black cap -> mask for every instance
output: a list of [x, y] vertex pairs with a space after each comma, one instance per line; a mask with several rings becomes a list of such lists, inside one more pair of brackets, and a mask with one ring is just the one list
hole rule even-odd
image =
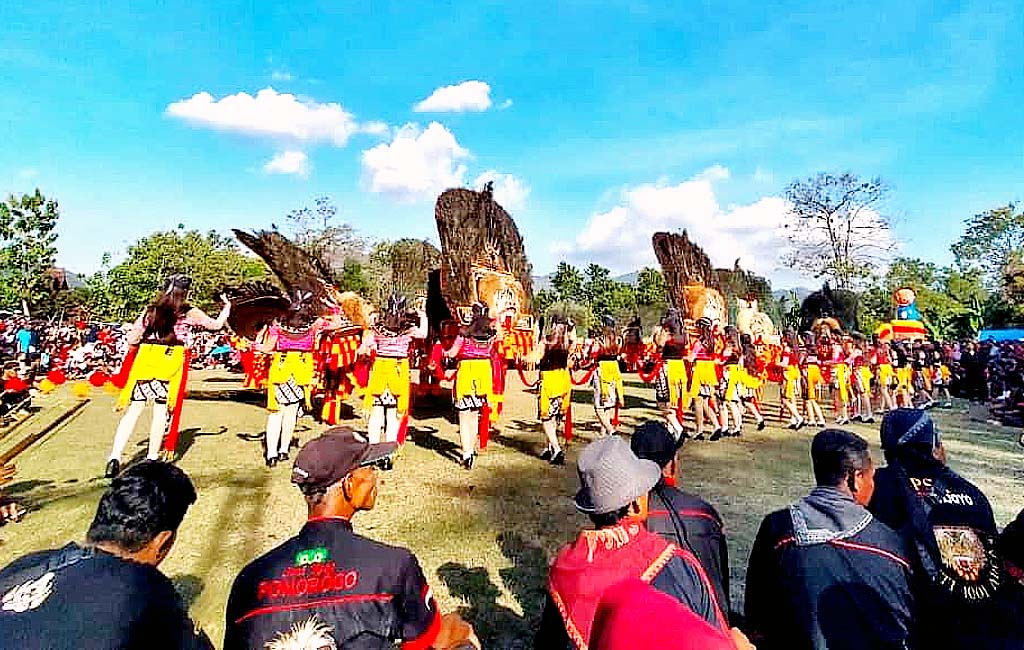
[[296, 457], [292, 472], [292, 482], [298, 485], [302, 490], [325, 488], [337, 482], [359, 467], [370, 465], [392, 454], [399, 444], [393, 442], [372, 444], [361, 434], [354, 432], [351, 428], [342, 426], [329, 429], [321, 436], [311, 440], [302, 447]]
[[663, 468], [674, 458], [679, 447], [677, 440], [673, 437], [668, 428], [663, 422], [655, 420], [649, 420], [637, 427], [632, 435], [630, 445], [634, 454], [639, 458], [653, 461]]

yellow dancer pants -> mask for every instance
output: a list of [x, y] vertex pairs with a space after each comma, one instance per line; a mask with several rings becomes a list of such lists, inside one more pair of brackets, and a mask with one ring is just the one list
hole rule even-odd
[[364, 408], [368, 411], [373, 408], [375, 398], [389, 391], [396, 399], [398, 413], [404, 413], [408, 411], [410, 386], [409, 362], [407, 358], [376, 357], [374, 360], [364, 398]]
[[554, 398], [562, 397], [561, 410], [563, 415], [567, 413], [570, 407], [572, 386], [570, 374], [567, 368], [554, 370], [542, 371], [540, 375], [539, 408], [541, 419], [548, 419], [551, 414], [551, 403]]

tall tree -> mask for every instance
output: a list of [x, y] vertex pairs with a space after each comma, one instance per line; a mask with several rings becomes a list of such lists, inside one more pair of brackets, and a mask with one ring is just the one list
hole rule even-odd
[[186, 231], [180, 228], [173, 231], [157, 232], [140, 239], [128, 247], [126, 260], [111, 267], [109, 254], [104, 256], [104, 269], [88, 280], [87, 287], [90, 291], [90, 307], [95, 317], [112, 320], [133, 319], [154, 296], [172, 273], [187, 273], [193, 278], [192, 299], [198, 306], [208, 309], [215, 307], [218, 293], [224, 286], [238, 283], [246, 279], [266, 277], [269, 271], [262, 260], [243, 253], [234, 239], [214, 232]]
[[619, 318], [635, 309], [636, 305], [636, 296], [633, 287], [611, 278], [610, 270], [596, 264], [590, 264], [584, 272], [585, 280], [582, 289], [584, 299], [596, 321], [601, 322], [606, 318]]
[[441, 252], [429, 241], [410, 238], [404, 238], [393, 241], [383, 240], [376, 243], [371, 252], [368, 273], [370, 299], [377, 304], [383, 304], [392, 291], [411, 299], [419, 292], [426, 290], [429, 274], [432, 270], [441, 268]]
[[961, 269], [980, 269], [984, 275], [986, 285], [991, 291], [996, 291], [1002, 286], [1006, 269], [1013, 262], [1015, 257], [1024, 253], [1024, 210], [1020, 210], [1015, 202], [976, 215], [965, 221], [965, 231], [951, 247], [957, 263]]
[[786, 261], [793, 268], [828, 280], [836, 289], [851, 289], [868, 276], [876, 263], [888, 257], [895, 245], [890, 233], [890, 219], [884, 212], [884, 203], [890, 189], [879, 178], [864, 180], [851, 173], [836, 174], [820, 173], [810, 178], [794, 181], [785, 190], [790, 207], [785, 227], [790, 246]]
[[551, 280], [552, 287], [557, 294], [559, 301], [567, 303], [577, 303], [582, 301], [584, 297], [583, 292], [583, 276], [577, 268], [563, 261], [559, 263]]
[[636, 289], [637, 301], [639, 305], [648, 306], [654, 305], [659, 306], [666, 305], [668, 300], [666, 284], [663, 275], [659, 270], [648, 267], [644, 267], [638, 274]]
[[60, 213], [57, 201], [45, 197], [37, 188], [34, 194], [25, 194], [19, 197], [12, 194], [6, 201], [0, 204], [0, 298], [7, 307], [18, 306], [26, 316], [36, 303], [50, 299], [54, 290], [53, 278], [49, 274], [53, 268], [57, 251], [55, 245], [57, 237], [55, 229]]
[[286, 216], [296, 243], [308, 252], [322, 260], [328, 268], [337, 276], [345, 274], [345, 263], [354, 260], [361, 263], [368, 261], [365, 250], [367, 242], [357, 234], [354, 228], [346, 223], [336, 223], [338, 208], [328, 196], [321, 196], [314, 199], [314, 205], [291, 210]]

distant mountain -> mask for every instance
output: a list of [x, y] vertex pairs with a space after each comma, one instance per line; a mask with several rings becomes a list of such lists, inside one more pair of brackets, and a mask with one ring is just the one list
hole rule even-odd
[[803, 287], [796, 287], [791, 289], [778, 289], [772, 291], [772, 295], [777, 301], [784, 299], [788, 300], [794, 292], [798, 301], [802, 302], [805, 298], [816, 290]]

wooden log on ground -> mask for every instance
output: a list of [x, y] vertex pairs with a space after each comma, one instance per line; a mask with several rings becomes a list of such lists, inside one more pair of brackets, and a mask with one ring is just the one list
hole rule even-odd
[[48, 425], [38, 432], [28, 435], [3, 454], [0, 454], [0, 466], [5, 465], [29, 448], [32, 445], [65, 423], [91, 401], [90, 398], [79, 402]]

